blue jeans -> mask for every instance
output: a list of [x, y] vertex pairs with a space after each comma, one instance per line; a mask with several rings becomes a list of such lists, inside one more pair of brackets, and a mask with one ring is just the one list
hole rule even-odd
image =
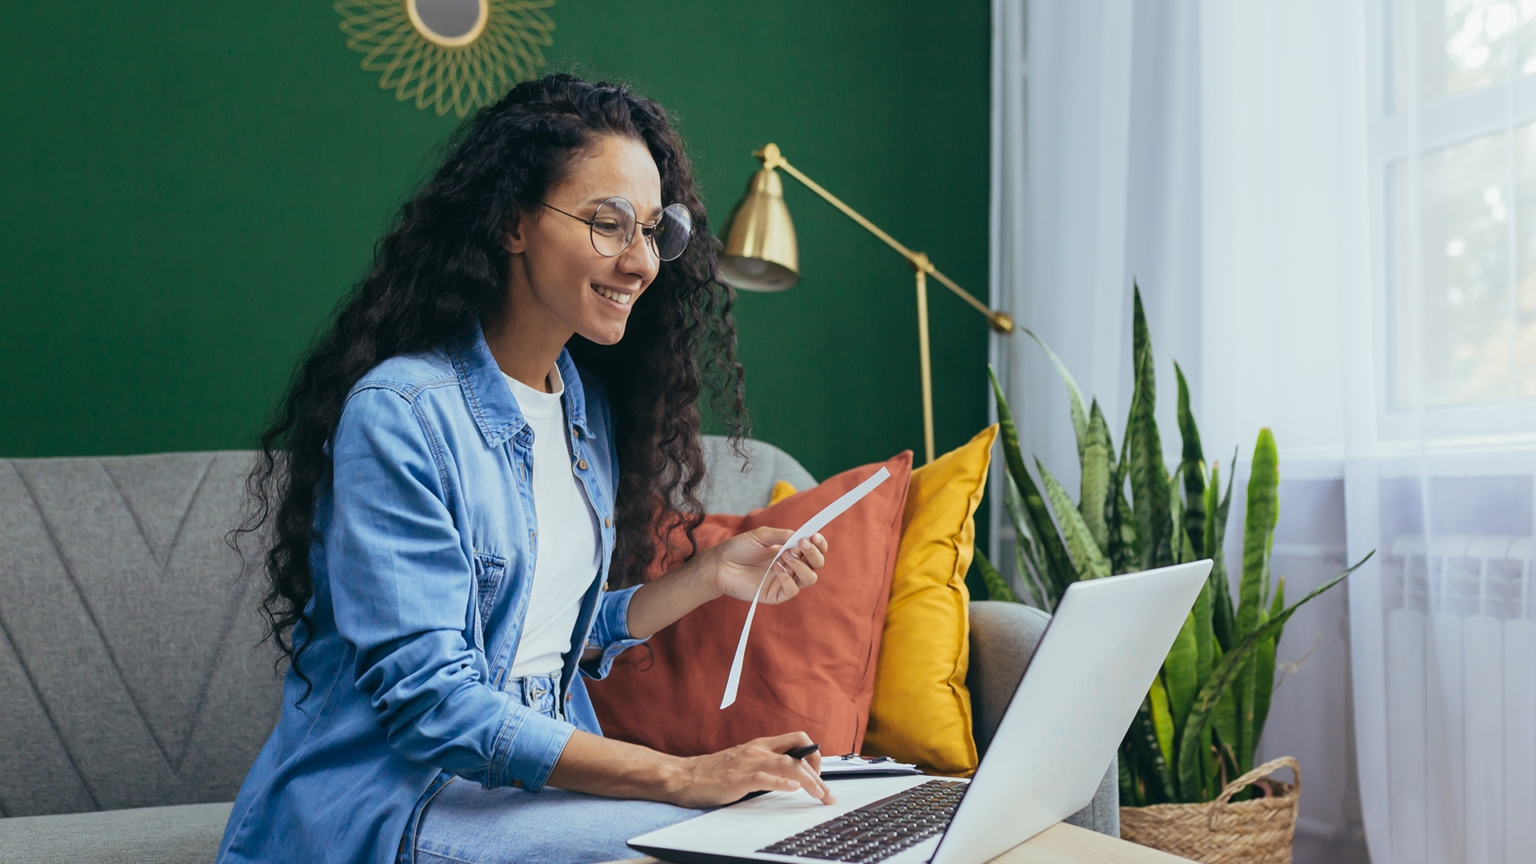
[[[515, 862], [539, 862], [543, 864], [586, 864], [637, 856], [624, 844], [627, 839], [700, 815], [700, 811], [649, 801], [609, 799], [551, 788], [533, 794], [511, 786], [485, 790], [476, 782], [446, 777], [422, 810], [416, 831], [407, 833], [400, 860], [417, 864], [511, 864]], [[520, 697], [525, 705], [553, 717], [558, 716], [558, 674], [509, 681], [504, 689]]]

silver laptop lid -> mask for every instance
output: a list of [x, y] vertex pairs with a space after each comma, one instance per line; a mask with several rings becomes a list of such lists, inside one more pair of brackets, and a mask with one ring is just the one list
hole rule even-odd
[[1030, 661], [967, 792], [932, 859], [933, 864], [971, 864], [990, 860], [1088, 805], [1209, 574], [1212, 563], [1206, 560], [1149, 571], [1075, 583], [1068, 588]]

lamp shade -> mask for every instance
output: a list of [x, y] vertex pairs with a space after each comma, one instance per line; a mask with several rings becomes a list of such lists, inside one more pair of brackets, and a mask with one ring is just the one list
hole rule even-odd
[[798, 281], [798, 248], [794, 227], [784, 200], [781, 179], [772, 167], [763, 167], [753, 176], [746, 193], [734, 209], [727, 229], [720, 271], [722, 280], [739, 289], [759, 291], [780, 291], [794, 286]]

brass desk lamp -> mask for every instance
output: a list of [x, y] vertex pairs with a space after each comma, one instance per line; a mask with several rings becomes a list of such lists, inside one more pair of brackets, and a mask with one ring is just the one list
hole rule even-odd
[[763, 163], [731, 214], [720, 271], [725, 282], [740, 289], [766, 292], [786, 290], [799, 282], [798, 246], [792, 222], [784, 201], [781, 181], [774, 169], [781, 168], [906, 258], [915, 274], [926, 463], [934, 461], [934, 444], [926, 278], [931, 275], [987, 318], [990, 325], [997, 333], [1011, 334], [1016, 327], [1009, 314], [989, 308], [936, 269], [924, 253], [911, 251], [787, 162], [773, 142], [753, 154]]

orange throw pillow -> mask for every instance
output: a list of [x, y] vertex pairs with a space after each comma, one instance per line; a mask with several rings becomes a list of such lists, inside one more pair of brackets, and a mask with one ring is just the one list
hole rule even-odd
[[901, 538], [901, 523], [911, 471], [910, 450], [887, 461], [846, 471], [811, 489], [744, 516], [710, 515], [694, 534], [701, 549], [762, 525], [793, 529], [885, 466], [893, 476], [823, 530], [830, 549], [816, 584], [785, 604], [758, 607], [744, 661], [737, 701], [724, 711], [718, 708], [749, 603], [722, 597], [701, 607], [618, 658], [608, 678], [587, 685], [605, 735], [681, 756], [719, 751], [757, 737], [805, 730], [827, 755], [859, 752], [867, 725], [891, 579]]

